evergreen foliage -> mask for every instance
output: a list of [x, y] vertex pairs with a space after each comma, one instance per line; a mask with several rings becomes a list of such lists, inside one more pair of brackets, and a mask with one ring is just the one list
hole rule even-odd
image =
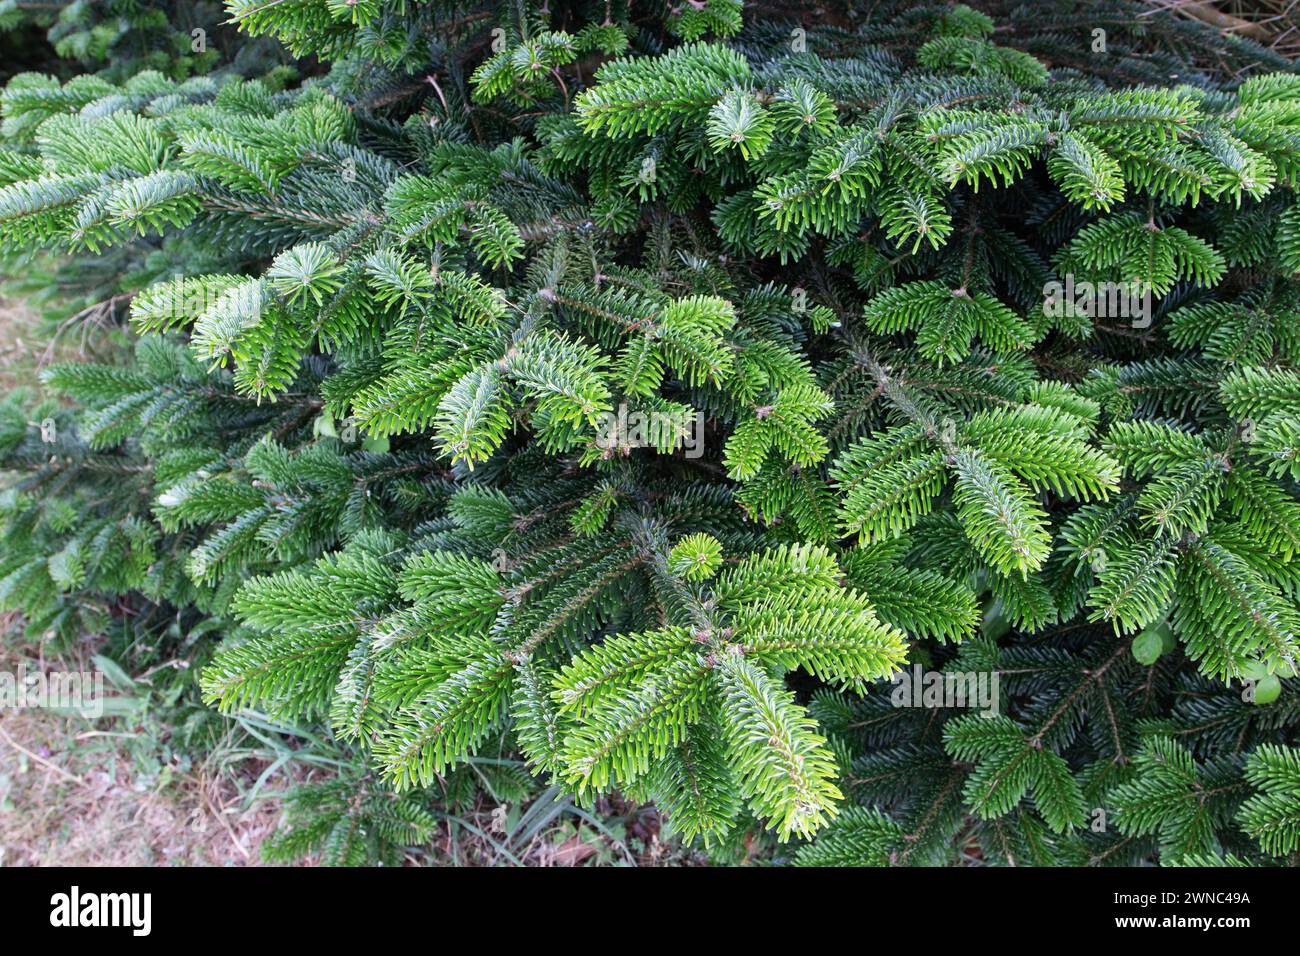
[[[587, 804], [615, 789], [661, 808], [674, 832], [725, 857], [746, 831], [767, 831], [803, 864], [1296, 862], [1299, 845], [1300, 502], [1300, 78], [1261, 50], [1156, 16], [1148, 36], [1130, 27], [1125, 4], [1012, 8], [835, 8], [818, 24], [724, 0], [653, 12], [618, 3], [228, 2], [228, 15], [244, 32], [329, 63], [327, 74], [296, 84], [285, 74], [15, 76], [0, 97], [0, 244], [12, 255], [128, 256], [143, 264], [129, 287], [133, 357], [47, 369], [44, 404], [15, 395], [1, 405], [0, 607], [23, 609], [31, 636], [96, 631], [113, 601], [170, 608], [215, 635], [200, 687], [213, 708], [324, 724], [360, 761], [300, 794], [273, 856], [392, 862], [431, 833], [433, 793], [485, 752], [519, 754], [535, 777]], [[1113, 48], [1089, 52], [1095, 22], [1114, 32]]]

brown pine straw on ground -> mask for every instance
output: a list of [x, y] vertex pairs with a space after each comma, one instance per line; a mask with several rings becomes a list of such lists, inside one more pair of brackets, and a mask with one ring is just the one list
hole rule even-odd
[[1283, 56], [1293, 59], [1300, 55], [1300, 0], [1183, 0], [1147, 0], [1148, 5], [1155, 9], [1198, 20], [1220, 30], [1253, 40]]

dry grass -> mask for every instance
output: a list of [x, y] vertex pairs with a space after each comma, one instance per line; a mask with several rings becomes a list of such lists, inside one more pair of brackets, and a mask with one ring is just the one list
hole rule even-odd
[[33, 383], [42, 358], [43, 345], [38, 346], [39, 338], [36, 328], [37, 316], [33, 311], [20, 302], [0, 297], [0, 392], [8, 391], [18, 385], [28, 385]]
[[85, 361], [98, 359], [97, 348], [102, 344], [111, 349], [121, 345], [114, 339], [113, 332], [120, 327], [116, 310], [120, 306], [117, 298], [71, 315], [56, 325], [43, 317], [19, 297], [0, 294], [0, 394], [17, 386], [31, 386], [37, 383], [39, 370], [44, 366], [56, 361]]
[[150, 786], [135, 777], [129, 759], [110, 750], [81, 748], [87, 732], [69, 721], [40, 711], [0, 715], [0, 864], [44, 866], [217, 865], [258, 865], [258, 845], [275, 827], [280, 811], [271, 801], [260, 801], [247, 811], [239, 809], [240, 795], [230, 782], [198, 773], [174, 777], [165, 787]]
[[[116, 718], [93, 721], [37, 709], [0, 709], [0, 865], [257, 865], [260, 842], [273, 831], [279, 818], [279, 803], [271, 798], [249, 802], [245, 797], [264, 764], [249, 760], [234, 768], [214, 766], [213, 759], [191, 764], [180, 755], [169, 756], [162, 731], [145, 721]], [[92, 670], [91, 663], [62, 658], [55, 664], [24, 657], [12, 648], [0, 647], [0, 669], [14, 673], [24, 660], [28, 670]]]

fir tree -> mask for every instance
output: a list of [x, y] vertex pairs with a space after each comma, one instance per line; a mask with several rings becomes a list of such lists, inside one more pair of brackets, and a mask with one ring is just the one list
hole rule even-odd
[[[718, 0], [655, 15], [623, 4], [494, 5], [286, 2], [229, 4], [241, 30], [331, 62], [328, 74], [294, 87], [281, 75], [14, 77], [1, 97], [0, 242], [13, 252], [179, 256], [178, 270], [132, 295], [133, 361], [50, 369], [45, 384], [79, 408], [52, 462], [18, 401], [4, 405], [0, 446], [17, 477], [5, 503], [0, 599], [72, 632], [91, 595], [135, 595], [203, 617], [221, 637], [200, 684], [213, 707], [324, 723], [363, 765], [300, 799], [298, 828], [275, 848], [356, 863], [428, 837], [428, 809], [421, 795], [489, 746], [519, 753], [535, 775], [587, 802], [614, 789], [657, 804], [682, 837], [718, 850], [756, 824], [814, 864], [1295, 862], [1298, 634], [1300, 355], [1296, 348], [1300, 79], [1265, 53], [1160, 19], [1150, 38], [1117, 26], [1115, 56], [1088, 56], [1088, 18], [1065, 8], [1037, 30], [1013, 10], [1006, 43], [989, 15], [963, 6], [833, 11], [816, 27]], [[916, 665], [950, 688], [974, 675], [998, 681], [985, 716], [952, 699], [899, 707], [889, 683]], [[104, 466], [132, 474], [103, 489]]]

